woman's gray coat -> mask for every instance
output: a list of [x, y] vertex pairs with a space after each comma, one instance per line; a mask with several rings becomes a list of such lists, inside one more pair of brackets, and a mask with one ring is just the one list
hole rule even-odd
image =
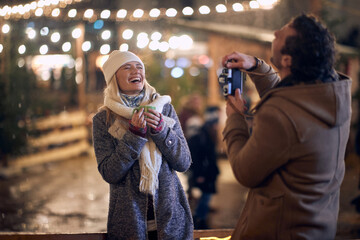
[[[98, 169], [104, 180], [110, 184], [110, 201], [108, 219], [108, 239], [147, 239], [147, 228], [146, 223], [148, 200], [148, 195], [139, 191], [140, 171], [138, 160], [142, 149], [147, 140], [128, 131], [124, 135], [122, 139], [116, 139], [108, 132], [109, 124], [106, 123], [106, 111], [101, 111], [94, 116], [93, 121], [93, 136], [95, 153], [98, 165]], [[158, 176], [159, 180], [159, 187], [154, 198], [155, 217], [159, 239], [193, 239], [193, 223], [190, 208], [185, 194], [176, 172], [183, 172], [188, 169], [191, 163], [190, 153], [175, 111], [171, 104], [165, 104], [162, 114], [171, 118], [176, 121], [175, 125], [171, 129], [166, 123], [163, 130], [157, 134], [149, 134], [162, 154], [162, 165]]]

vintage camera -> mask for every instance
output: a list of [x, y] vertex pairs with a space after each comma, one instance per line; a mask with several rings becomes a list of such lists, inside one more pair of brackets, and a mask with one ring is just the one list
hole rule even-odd
[[236, 68], [231, 69], [225, 68], [223, 68], [222, 72], [219, 76], [218, 81], [222, 90], [224, 97], [226, 97], [229, 95], [235, 95], [235, 90], [239, 87], [241, 94], [243, 90], [243, 84], [246, 79], [246, 73], [243, 72]]

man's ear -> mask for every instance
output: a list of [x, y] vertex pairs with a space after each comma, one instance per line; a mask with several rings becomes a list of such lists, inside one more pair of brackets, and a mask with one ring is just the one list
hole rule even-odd
[[281, 64], [283, 68], [290, 68], [292, 64], [292, 57], [289, 55], [285, 54], [281, 56]]

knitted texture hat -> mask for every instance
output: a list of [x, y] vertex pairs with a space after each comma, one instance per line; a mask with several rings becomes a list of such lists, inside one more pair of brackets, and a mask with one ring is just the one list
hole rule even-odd
[[108, 60], [103, 64], [102, 71], [103, 71], [106, 83], [108, 85], [113, 76], [120, 67], [125, 64], [129, 62], [135, 61], [140, 63], [145, 71], [145, 68], [143, 63], [140, 58], [133, 53], [128, 51], [124, 52], [118, 50], [114, 50], [109, 56]]

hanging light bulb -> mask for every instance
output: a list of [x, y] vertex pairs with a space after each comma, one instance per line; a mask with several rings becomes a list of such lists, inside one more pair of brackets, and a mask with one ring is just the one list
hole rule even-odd
[[71, 9], [68, 13], [68, 17], [72, 18], [76, 17], [77, 13], [77, 10], [75, 9]]
[[133, 13], [133, 17], [136, 18], [141, 18], [143, 16], [144, 12], [142, 9], [136, 9]]
[[37, 10], [36, 8], [35, 15], [35, 16], [39, 17], [43, 15], [43, 9], [42, 8], [38, 8]]
[[151, 17], [155, 18], [159, 17], [161, 12], [160, 11], [159, 9], [155, 8], [154, 8], [150, 10], [149, 15]]
[[61, 37], [60, 33], [58, 32], [54, 32], [51, 36], [51, 41], [55, 43], [59, 41]]
[[251, 9], [256, 9], [260, 8], [260, 6], [258, 2], [254, 0], [253, 0], [249, 2], [249, 5]]
[[60, 14], [60, 9], [59, 8], [55, 8], [54, 10], [53, 8], [52, 14], [51, 12], [52, 17], [58, 17]]
[[100, 51], [101, 54], [105, 55], [109, 53], [111, 49], [109, 44], [105, 44], [101, 46]]
[[63, 52], [67, 52], [70, 51], [71, 47], [71, 43], [69, 42], [65, 42], [62, 46], [62, 48]]
[[240, 3], [234, 3], [232, 6], [234, 11], [237, 12], [244, 11], [244, 8], [242, 4]]
[[47, 54], [49, 49], [48, 50], [48, 46], [45, 44], [43, 45], [39, 48], [39, 51], [42, 56], [43, 55]]
[[6, 34], [10, 31], [10, 26], [8, 24], [4, 24], [2, 27], [2, 31], [5, 35]]
[[176, 9], [172, 8], [170, 8], [166, 10], [166, 16], [170, 17], [174, 17], [178, 14], [177, 13]]
[[125, 43], [124, 43], [120, 45], [119, 50], [123, 52], [126, 51], [128, 51], [129, 47], [129, 45]]
[[108, 40], [111, 36], [111, 31], [109, 30], [104, 30], [101, 35], [101, 38], [104, 40]]
[[26, 51], [26, 46], [24, 45], [20, 45], [18, 49], [19, 54], [21, 54], [21, 55], [25, 53]]
[[122, 33], [122, 37], [127, 40], [131, 39], [133, 35], [133, 31], [131, 29], [127, 29], [123, 31], [125, 32]]
[[204, 14], [205, 15], [210, 13], [210, 8], [208, 6], [204, 5], [200, 7], [199, 10], [200, 14]]
[[187, 16], [189, 16], [193, 14], [194, 12], [194, 11], [191, 7], [187, 6], [189, 7], [185, 7], [182, 11], [183, 14]]
[[84, 18], [90, 19], [90, 17], [91, 19], [94, 14], [94, 10], [92, 9], [87, 9], [84, 13]]
[[92, 45], [90, 41], [85, 41], [82, 45], [82, 49], [85, 53], [86, 52], [90, 50]]
[[124, 9], [120, 9], [117, 13], [117, 18], [125, 18], [127, 14], [127, 10]]
[[82, 33], [81, 29], [79, 28], [75, 28], [72, 32], [72, 37], [76, 39], [80, 37]]
[[219, 13], [223, 13], [227, 12], [227, 9], [225, 5], [223, 4], [218, 4], [216, 7], [216, 11]]
[[111, 14], [110, 10], [103, 10], [100, 15], [101, 18], [104, 19], [108, 19], [109, 18]]

